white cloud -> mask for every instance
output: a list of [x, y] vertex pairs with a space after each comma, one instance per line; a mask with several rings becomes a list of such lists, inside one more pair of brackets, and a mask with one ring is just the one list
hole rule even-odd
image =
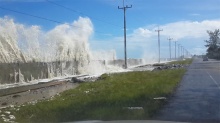
[[[166, 52], [168, 48], [168, 42], [167, 38], [170, 37], [172, 38], [183, 46], [189, 51], [193, 54], [200, 54], [205, 53], [206, 49], [204, 46], [205, 44], [204, 40], [208, 39], [208, 37], [207, 30], [211, 30], [220, 29], [220, 20], [206, 20], [202, 21], [182, 21], [160, 25], [160, 28], [164, 30], [160, 33], [161, 35], [161, 51], [162, 57], [166, 57], [168, 56], [168, 52]], [[158, 27], [154, 25], [153, 29], [151, 25], [148, 25], [144, 27], [140, 27], [136, 29], [131, 33], [127, 35], [127, 44], [128, 52], [132, 52], [133, 55], [135, 54], [133, 52], [137, 52], [136, 55], [140, 57], [147, 54], [156, 54], [156, 56], [158, 51], [157, 36], [157, 32], [154, 31], [158, 29]], [[112, 37], [111, 44], [116, 46], [119, 47], [118, 44], [121, 44], [120, 47], [123, 48], [123, 35], [122, 37], [117, 37], [113, 38]], [[118, 56], [123, 56], [122, 52], [117, 52]], [[174, 47], [174, 43], [172, 43], [172, 47]], [[135, 57], [137, 56], [128, 56], [131, 57]], [[145, 52], [146, 50], [147, 48], [147, 53]]]
[[[160, 25], [160, 28], [164, 30], [160, 33], [160, 35], [166, 37], [171, 37], [176, 40], [179, 40], [187, 38], [205, 38], [209, 35], [207, 35], [207, 30], [211, 30], [220, 29], [220, 20], [206, 20], [204, 21], [199, 22], [197, 21], [182, 21]], [[134, 30], [132, 34], [128, 34], [128, 40], [135, 41], [145, 41], [148, 39], [155, 38], [156, 35], [157, 37], [157, 33], [154, 31], [158, 29], [158, 27], [156, 27], [151, 30], [148, 29], [149, 26], [145, 26], [147, 27], [140, 27]]]
[[139, 29], [134, 30], [133, 35], [138, 35], [144, 37], [149, 37], [150, 36], [152, 32], [150, 30], [142, 28], [137, 28]]
[[153, 34], [152, 35], [153, 32], [145, 28], [140, 27], [140, 28], [134, 30], [132, 34], [128, 34], [127, 39], [128, 37], [128, 41], [135, 42], [141, 42], [146, 41], [146, 39], [150, 38]]
[[161, 26], [164, 30], [162, 34], [164, 36], [171, 36], [173, 38], [177, 39], [177, 40], [190, 37], [193, 38], [199, 38], [203, 37], [205, 38], [207, 34], [206, 31], [208, 30], [212, 30], [220, 28], [220, 20], [206, 20], [204, 21], [199, 22], [197, 21], [183, 21], [179, 22], [171, 23]]

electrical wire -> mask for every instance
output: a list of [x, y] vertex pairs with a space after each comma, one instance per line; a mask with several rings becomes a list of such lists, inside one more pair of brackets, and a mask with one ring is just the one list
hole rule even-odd
[[65, 24], [59, 21], [54, 20], [43, 17], [38, 16], [26, 13], [14, 10], [6, 8], [0, 6], [0, 10], [1, 9], [13, 12], [21, 14], [28, 16], [37, 18], [45, 20], [59, 24]]
[[[60, 7], [73, 12], [76, 13], [78, 13], [80, 15], [84, 15], [90, 17], [87, 15], [79, 11], [75, 10], [71, 8], [69, 8], [65, 6], [58, 4], [49, 0], [44, 0], [47, 1], [49, 3]], [[122, 28], [124, 28], [118, 25], [113, 24], [99, 19], [94, 17], [89, 16], [91, 17], [89, 18], [91, 18], [100, 22], [101, 22], [117, 27]]]
[[[77, 26], [76, 26], [66, 23], [65, 23], [55, 20], [43, 17], [35, 15], [34, 15], [27, 13], [19, 11], [6, 8], [5, 8], [1, 6], [0, 5], [0, 9], [13, 12], [16, 13], [28, 16], [40, 19], [48, 21], [59, 24], [66, 24], [70, 26], [71, 26], [78, 28], [82, 28]], [[93, 31], [100, 34], [106, 34], [98, 31], [97, 31]]]

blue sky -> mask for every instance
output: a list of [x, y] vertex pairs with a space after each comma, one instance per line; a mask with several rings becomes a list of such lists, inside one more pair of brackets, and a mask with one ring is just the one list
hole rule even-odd
[[[173, 38], [173, 41], [178, 41], [177, 44], [181, 44], [186, 49], [193, 54], [200, 54], [205, 53], [204, 40], [209, 39], [206, 30], [220, 29], [220, 0], [125, 0], [125, 5], [132, 5], [133, 7], [127, 10], [127, 28], [128, 58], [141, 58], [143, 57], [156, 58], [158, 53], [157, 40], [157, 33], [154, 31], [160, 26], [163, 30], [161, 33], [161, 57], [169, 57], [168, 46], [168, 42], [167, 38], [169, 37]], [[0, 0], [0, 7], [17, 11], [53, 20], [64, 23], [71, 23], [80, 17], [87, 17], [92, 21], [94, 32], [89, 41], [91, 50], [108, 50], [115, 49], [117, 53], [118, 58], [123, 58], [124, 56], [123, 52], [124, 48], [123, 43], [123, 11], [118, 9], [118, 6], [122, 7], [122, 0], [49, 0], [53, 2], [71, 9], [71, 11], [50, 3], [45, 0]], [[8, 16], [14, 19], [15, 22], [29, 26], [34, 25], [39, 25], [44, 32], [52, 29], [59, 24], [44, 20], [1, 9], [0, 12], [0, 17]], [[172, 42], [172, 57], [174, 57], [174, 42]]]

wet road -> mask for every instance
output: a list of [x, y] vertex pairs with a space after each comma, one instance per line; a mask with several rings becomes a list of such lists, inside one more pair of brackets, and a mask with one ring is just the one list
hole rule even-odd
[[25, 103], [28, 102], [36, 103], [39, 100], [49, 99], [58, 94], [66, 90], [72, 89], [77, 87], [79, 85], [76, 83], [68, 82], [64, 80], [65, 81], [54, 81], [43, 83], [17, 87], [5, 89], [0, 89], [0, 108], [6, 107], [12, 105], [20, 105]]
[[196, 122], [220, 122], [220, 61], [211, 60], [207, 61], [203, 61], [201, 60], [203, 59], [195, 58], [193, 62], [184, 76], [178, 88], [177, 88], [176, 92], [165, 107], [164, 107], [156, 118], [158, 120], [173, 121]]

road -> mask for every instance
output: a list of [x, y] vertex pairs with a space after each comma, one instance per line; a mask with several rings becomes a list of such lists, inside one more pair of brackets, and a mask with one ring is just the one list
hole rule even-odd
[[64, 80], [62, 81], [54, 81], [42, 83], [30, 85], [14, 87], [13, 88], [1, 89], [0, 90], [0, 108], [5, 107], [12, 105], [19, 105], [23, 104], [27, 102], [34, 102], [34, 103], [38, 100], [50, 99], [52, 97], [64, 91], [70, 89], [75, 88], [79, 85], [76, 83], [68, 82]]
[[159, 120], [168, 121], [173, 121], [194, 122], [220, 122], [220, 61], [212, 60], [206, 61], [202, 61], [202, 59], [196, 58], [195, 58], [193, 62], [188, 69], [175, 93], [164, 107], [158, 114], [155, 119]]

